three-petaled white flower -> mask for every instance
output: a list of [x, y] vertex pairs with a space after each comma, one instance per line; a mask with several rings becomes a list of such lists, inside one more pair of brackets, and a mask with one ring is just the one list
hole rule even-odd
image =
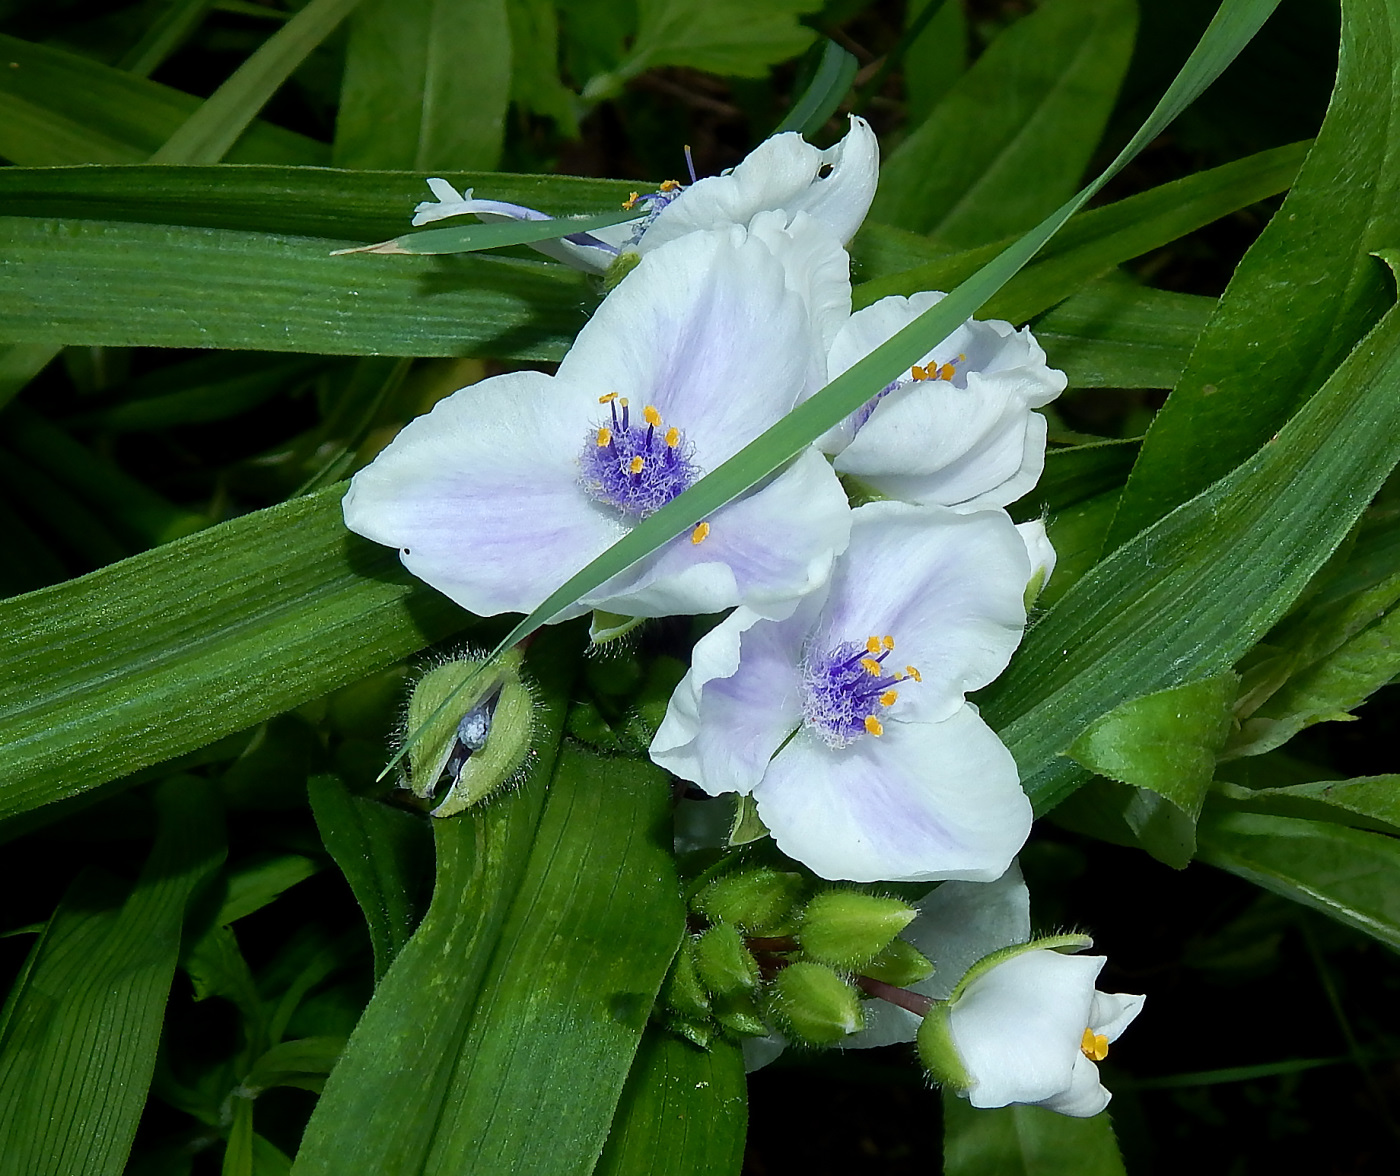
[[[747, 225], [761, 212], [778, 210], [792, 218], [803, 212], [825, 225], [845, 245], [863, 221], [874, 195], [878, 173], [878, 141], [866, 121], [851, 115], [849, 133], [833, 147], [821, 151], [807, 143], [796, 131], [769, 137], [727, 174], [699, 179], [687, 187], [670, 180], [656, 192], [633, 197], [640, 216], [616, 226], [537, 243], [534, 248], [575, 268], [602, 274], [623, 251], [649, 252], [690, 232], [720, 229], [734, 224]], [[440, 177], [427, 181], [436, 199], [418, 204], [412, 224], [418, 226], [469, 213], [487, 221], [552, 219], [548, 214], [518, 204], [474, 198], [471, 189], [461, 193]]]
[[787, 620], [769, 621], [741, 608], [696, 644], [691, 669], [676, 691], [651, 748], [652, 760], [710, 793], [749, 792], [781, 850], [826, 878], [856, 880], [993, 879], [1001, 875], [1029, 833], [1031, 810], [1011, 755], [963, 696], [991, 681], [1006, 665], [1021, 636], [1030, 563], [1023, 538], [1002, 511], [958, 514], [947, 509], [878, 501], [854, 511], [850, 544], [827, 585], [804, 598]]
[[[832, 232], [806, 214], [762, 213], [748, 226], [690, 233], [651, 252], [602, 304], [552, 376], [532, 371], [508, 373], [462, 389], [410, 424], [352, 483], [343, 503], [347, 527], [397, 549], [407, 569], [478, 615], [529, 611], [643, 518], [667, 503], [766, 429], [825, 381], [824, 356], [849, 312], [848, 259]], [[837, 477], [819, 451], [810, 448], [773, 477], [560, 613], [557, 620], [596, 608], [637, 616], [704, 613], [744, 604], [761, 616], [786, 616], [796, 599], [821, 584], [848, 538], [850, 511]]]
[[[1018, 331], [1005, 321], [968, 319], [924, 356], [913, 368], [819, 440], [818, 446], [834, 456], [836, 471], [856, 478], [885, 496], [916, 503], [932, 503], [967, 511], [1006, 506], [1031, 490], [1043, 471], [1047, 428], [1045, 417], [1033, 411], [1054, 399], [1066, 387], [1065, 373], [1047, 366], [1045, 353], [1027, 328]], [[828, 360], [828, 378], [833, 380], [945, 296], [940, 292], [924, 292], [909, 297], [889, 296], [853, 314], [837, 337]]]

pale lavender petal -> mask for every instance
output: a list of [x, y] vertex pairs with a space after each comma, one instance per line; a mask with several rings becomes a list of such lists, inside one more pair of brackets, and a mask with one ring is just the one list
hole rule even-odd
[[1145, 1000], [1143, 995], [1095, 992], [1093, 1003], [1087, 1024], [1095, 1033], [1105, 1035], [1111, 1043], [1116, 1040], [1141, 1011]]
[[712, 795], [728, 792], [750, 793], [760, 781], [774, 752], [801, 722], [800, 680], [797, 666], [813, 607], [810, 603], [785, 622], [766, 621], [742, 607], [695, 645], [690, 669], [675, 691], [649, 751], [653, 761], [677, 776], [693, 782]]
[[973, 1106], [986, 1108], [1018, 1103], [1039, 1103], [1069, 1090], [1091, 1006], [1095, 980], [1106, 959], [1100, 956], [1066, 955], [1048, 950], [1032, 950], [1005, 960], [974, 980], [950, 1009], [949, 1026], [955, 1046], [974, 1085], [967, 1094]]
[[1024, 543], [1008, 517], [999, 511], [964, 515], [939, 507], [918, 507], [896, 502], [876, 502], [853, 511], [851, 541], [847, 556], [836, 565], [824, 615], [812, 641], [823, 649], [834, 649], [843, 641], [864, 642], [870, 635], [892, 635], [896, 646], [887, 661], [892, 670], [914, 665], [923, 681], [905, 683], [891, 716], [933, 722], [961, 707], [964, 693], [987, 684], [1006, 666], [1020, 639], [1025, 619], [1023, 595], [1030, 568]]
[[775, 756], [761, 784], [754, 790], [759, 812], [781, 849], [825, 878], [857, 881], [967, 879], [987, 882], [1002, 875], [1028, 835], [1032, 814], [1009, 752], [969, 705], [941, 723], [887, 723], [882, 737], [867, 736], [840, 750], [829, 747], [805, 728]]
[[522, 372], [496, 377], [458, 391], [406, 426], [374, 462], [355, 476], [342, 504], [348, 528], [397, 549], [410, 572], [478, 615], [528, 611], [624, 533], [620, 520], [588, 499], [579, 487], [576, 456], [587, 436], [587, 420], [578, 410], [579, 400], [542, 373]]
[[708, 520], [708, 537], [696, 544], [690, 534], [678, 537], [635, 568], [615, 578], [584, 599], [593, 606], [635, 617], [714, 612], [742, 604], [765, 616], [779, 618], [790, 615], [797, 600], [827, 582], [835, 557], [847, 548], [852, 515], [837, 477], [821, 454], [810, 448], [763, 488], [723, 507]]
[[928, 957], [936, 969], [933, 975], [913, 986], [914, 990], [937, 999], [945, 999], [974, 963], [1001, 948], [1027, 942], [1030, 937], [1029, 895], [1018, 866], [1014, 863], [1001, 878], [991, 882], [945, 882], [916, 904], [920, 913], [901, 935]]

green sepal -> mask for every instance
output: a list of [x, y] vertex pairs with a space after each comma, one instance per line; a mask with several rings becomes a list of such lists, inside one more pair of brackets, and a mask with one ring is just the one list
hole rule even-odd
[[897, 987], [909, 987], [926, 979], [934, 973], [934, 967], [927, 957], [911, 944], [897, 937], [860, 970], [863, 975]]
[[717, 999], [714, 1003], [714, 1015], [722, 1031], [728, 1036], [738, 1039], [769, 1036], [771, 1030], [763, 1018], [754, 997], [747, 993], [736, 993]]
[[590, 641], [595, 645], [605, 644], [623, 636], [642, 624], [648, 618], [636, 617], [599, 610], [594, 610], [590, 623], [589, 633]]
[[711, 927], [693, 941], [695, 968], [700, 982], [713, 996], [723, 996], [754, 989], [759, 981], [759, 971], [753, 956], [746, 945], [742, 934], [733, 923], [720, 923]]
[[1028, 581], [1023, 596], [1023, 604], [1026, 611], [1030, 612], [1044, 588], [1048, 578], [1044, 566], [1038, 566]]
[[665, 1007], [685, 1019], [703, 1021], [711, 1014], [711, 1004], [709, 995], [699, 975], [696, 964], [695, 941], [692, 937], [687, 937], [679, 949], [661, 989], [660, 1000]]
[[[530, 749], [533, 720], [533, 700], [519, 673], [523, 655], [516, 648], [504, 652], [493, 665], [482, 671], [479, 659], [459, 658], [427, 672], [415, 686], [407, 708], [407, 731], [422, 733], [408, 750], [410, 790], [422, 799], [432, 798], [456, 746], [460, 720], [485, 700], [496, 699], [484, 745], [469, 756], [449, 788], [430, 815], [448, 818], [481, 800], [506, 783], [522, 765]], [[469, 687], [453, 699], [453, 705], [438, 714], [437, 710], [469, 678]]]
[[1067, 934], [1036, 939], [1024, 944], [1011, 945], [992, 953], [973, 964], [951, 992], [947, 1004], [954, 1004], [972, 982], [1006, 960], [1034, 950], [1051, 950], [1073, 953], [1092, 947], [1092, 937], [1080, 934]]
[[770, 835], [770, 831], [758, 815], [756, 803], [749, 794], [737, 794], [734, 817], [726, 842], [731, 848], [745, 845]]
[[714, 923], [733, 923], [751, 934], [776, 934], [788, 930], [793, 920], [793, 910], [805, 890], [805, 883], [800, 874], [783, 872], [767, 867], [757, 867], [725, 875], [709, 883], [693, 899], [691, 908]]
[[916, 1046], [921, 1063], [934, 1081], [959, 1093], [969, 1090], [973, 1082], [953, 1041], [950, 1024], [951, 1001], [936, 1003], [924, 1016], [916, 1035]]
[[830, 967], [814, 962], [800, 961], [781, 970], [768, 987], [768, 1011], [790, 1039], [809, 1045], [833, 1045], [864, 1027], [864, 1016], [857, 990]]
[[679, 1016], [668, 1016], [662, 1018], [661, 1024], [669, 1031], [685, 1039], [701, 1049], [708, 1050], [715, 1034], [715, 1026], [709, 1020], [694, 1020]]
[[888, 947], [895, 938], [917, 915], [915, 908], [897, 899], [866, 894], [855, 890], [834, 889], [819, 893], [808, 902], [802, 913], [797, 936], [805, 957], [835, 967], [850, 970], [859, 969]]
[[639, 263], [641, 259], [640, 253], [635, 250], [624, 250], [614, 259], [605, 272], [603, 278], [603, 285], [605, 294], [610, 293]]

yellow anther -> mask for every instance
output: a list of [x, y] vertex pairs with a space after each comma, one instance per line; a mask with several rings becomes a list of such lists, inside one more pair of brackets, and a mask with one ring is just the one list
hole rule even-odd
[[623, 408], [627, 408], [629, 404], [629, 400], [625, 397], [618, 398], [618, 403], [619, 407]]
[[868, 733], [877, 737], [883, 735], [883, 726], [875, 716], [871, 715], [865, 718], [864, 723], [865, 728]]
[[881, 642], [877, 636], [872, 635], [867, 639], [866, 646], [868, 652], [872, 654], [878, 654], [881, 650]]
[[882, 668], [879, 662], [872, 658], [862, 658], [860, 664], [870, 675], [878, 677], [882, 672]]
[[709, 522], [700, 522], [694, 529], [691, 536], [691, 541], [693, 545], [697, 545], [704, 541], [710, 533], [711, 528]]
[[1096, 1034], [1091, 1028], [1085, 1028], [1081, 1043], [1081, 1051], [1086, 1057], [1095, 1062], [1103, 1061], [1107, 1057], [1109, 1044], [1108, 1038], [1103, 1034]]
[[911, 369], [911, 376], [916, 381], [923, 381], [934, 377], [927, 368], [919, 365], [914, 365]]
[[618, 398], [618, 394], [615, 392], [610, 392], [610, 393], [603, 395], [598, 398], [598, 403], [603, 404], [612, 402]]
[[641, 473], [644, 467], [644, 462], [642, 456], [634, 456], [631, 460], [628, 467], [630, 473], [635, 475]]
[[887, 707], [892, 705], [898, 699], [898, 691], [890, 690], [885, 692], [881, 695], [879, 700], [882, 705]]
[[957, 362], [966, 362], [967, 357], [965, 353], [960, 353], [957, 358]]
[[670, 192], [679, 189], [681, 186], [679, 182], [675, 180], [668, 180], [660, 183], [659, 190], [662, 192]]
[[909, 664], [906, 668], [906, 676], [912, 679], [916, 682], [922, 682], [922, 677], [917, 668]]
[[603, 426], [598, 429], [597, 434], [597, 447], [606, 447], [611, 443], [612, 435], [610, 428]]
[[633, 209], [639, 199], [639, 193], [634, 191], [629, 194], [629, 197], [622, 205], [623, 210], [629, 211]]
[[938, 368], [937, 373], [937, 378], [946, 381], [952, 381], [955, 374], [955, 369], [952, 363], [945, 363]]
[[659, 411], [653, 406], [649, 405], [644, 408], [643, 416], [647, 424], [656, 427], [661, 426], [662, 420]]
[[881, 645], [884, 650], [891, 651], [895, 648], [895, 642], [892, 635], [885, 635], [881, 640]]
[[675, 448], [680, 443], [680, 431], [675, 427], [670, 427], [665, 434], [665, 442], [669, 448]]

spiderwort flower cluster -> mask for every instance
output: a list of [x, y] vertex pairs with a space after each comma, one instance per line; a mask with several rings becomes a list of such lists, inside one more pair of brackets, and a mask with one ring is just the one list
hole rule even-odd
[[[1043, 524], [1014, 525], [1004, 508], [1034, 487], [1045, 462], [1046, 422], [1037, 412], [1066, 386], [1028, 330], [970, 319], [783, 468], [551, 618], [600, 612], [620, 631], [629, 619], [733, 611], [698, 642], [650, 746], [652, 760], [709, 794], [748, 794], [777, 847], [811, 874], [752, 868], [711, 883], [692, 906], [697, 933], [675, 962], [661, 999], [667, 1023], [702, 1046], [716, 1033], [750, 1041], [753, 1060], [782, 1046], [774, 1027], [807, 1044], [869, 1044], [916, 1039], [929, 1072], [982, 1107], [1029, 1101], [1071, 1114], [1093, 1114], [1108, 1101], [1093, 1065], [1142, 1000], [1093, 992], [1102, 958], [1059, 954], [1087, 940], [1030, 941], [1022, 885], [1008, 873], [1033, 816], [1011, 755], [966, 697], [1002, 672], [1020, 641], [1028, 608], [1055, 567]], [[343, 502], [349, 528], [397, 549], [409, 570], [478, 615], [532, 611], [564, 581], [942, 298], [938, 291], [885, 299], [852, 314], [847, 244], [875, 193], [877, 144], [867, 124], [853, 116], [846, 139], [822, 152], [793, 135], [774, 136], [729, 173], [631, 197], [632, 222], [541, 244], [552, 257], [608, 277], [609, 293], [552, 375], [514, 371], [459, 390], [406, 428], [353, 482]], [[418, 205], [415, 225], [469, 213], [483, 219], [540, 219], [544, 213], [463, 193], [433, 178], [435, 201]], [[811, 876], [844, 883], [948, 880], [916, 907], [873, 893], [811, 894]], [[935, 913], [968, 903], [966, 935]]]

